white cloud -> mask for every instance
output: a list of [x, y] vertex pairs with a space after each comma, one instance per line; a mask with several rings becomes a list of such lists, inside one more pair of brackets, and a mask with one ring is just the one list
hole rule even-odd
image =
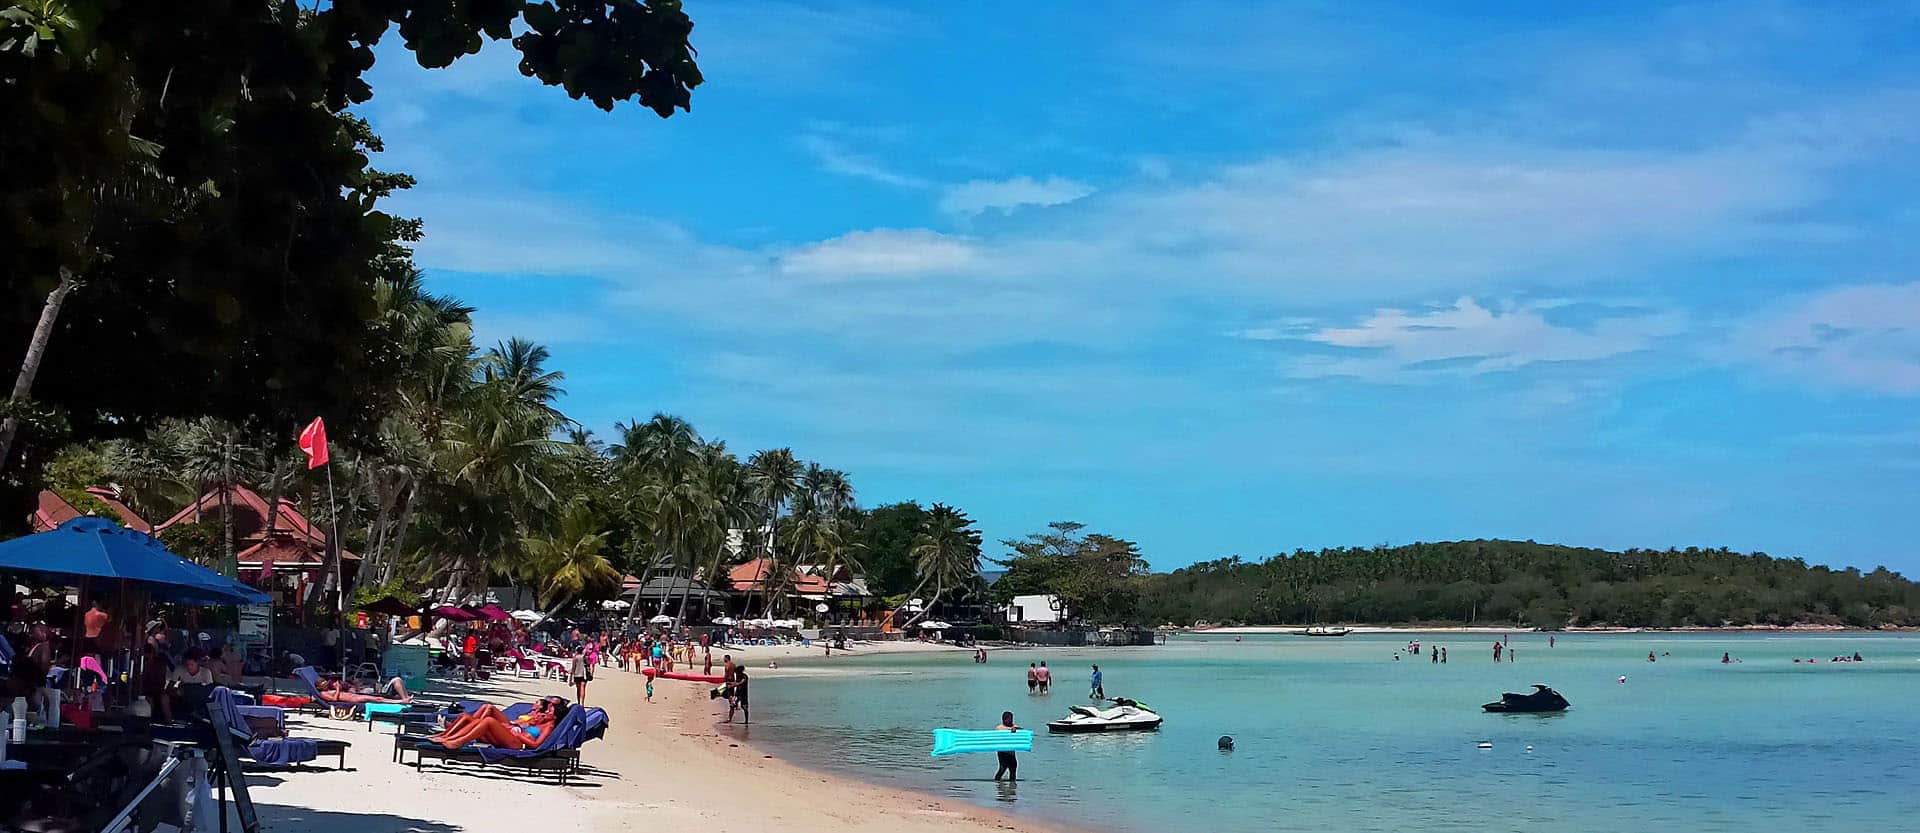
[[1869, 285], [1840, 288], [1805, 297], [1774, 311], [1758, 315], [1735, 329], [1726, 352], [1727, 358], [1798, 377], [1820, 386], [1858, 389], [1905, 396], [1920, 395], [1920, 283]]
[[799, 137], [800, 145], [817, 159], [822, 169], [831, 173], [865, 179], [896, 187], [909, 188], [924, 188], [933, 185], [930, 181], [921, 177], [896, 171], [869, 156], [849, 150], [840, 140], [817, 133], [810, 133]]
[[1067, 178], [1055, 177], [1039, 180], [1026, 176], [1002, 180], [979, 179], [948, 187], [940, 203], [941, 209], [947, 213], [970, 217], [992, 209], [1007, 213], [1024, 206], [1053, 206], [1074, 202], [1095, 192], [1092, 186]]
[[[1330, 327], [1281, 336], [1363, 354], [1298, 358], [1288, 371], [1295, 377], [1351, 376], [1372, 380], [1401, 379], [1429, 364], [1450, 373], [1475, 374], [1514, 369], [1535, 363], [1593, 361], [1647, 349], [1659, 339], [1681, 331], [1680, 316], [1668, 313], [1597, 319], [1584, 329], [1550, 323], [1539, 309], [1522, 305], [1491, 310], [1466, 297], [1448, 307], [1413, 312], [1382, 308], [1352, 327]], [[1243, 337], [1268, 338], [1266, 331], [1251, 331]]]
[[832, 278], [915, 275], [956, 271], [973, 263], [978, 258], [978, 251], [966, 240], [923, 229], [879, 229], [855, 232], [805, 246], [780, 258], [780, 271], [787, 274]]

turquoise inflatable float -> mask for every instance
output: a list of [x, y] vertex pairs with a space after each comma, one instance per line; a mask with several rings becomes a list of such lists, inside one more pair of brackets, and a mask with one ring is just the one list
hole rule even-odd
[[934, 743], [931, 755], [937, 757], [958, 754], [1008, 751], [1023, 752], [1032, 751], [1034, 732], [1026, 730], [1013, 731], [995, 730], [966, 730], [942, 728], [933, 730]]

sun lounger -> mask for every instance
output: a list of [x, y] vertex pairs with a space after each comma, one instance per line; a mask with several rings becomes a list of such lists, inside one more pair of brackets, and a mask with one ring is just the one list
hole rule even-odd
[[337, 769], [344, 769], [346, 751], [352, 746], [349, 742], [329, 739], [303, 738], [260, 739], [251, 725], [242, 715], [233, 701], [232, 693], [224, 687], [215, 687], [209, 698], [210, 704], [218, 705], [209, 709], [217, 731], [223, 728], [248, 750], [246, 754], [262, 764], [271, 765], [292, 765], [323, 756], [337, 757]]
[[605, 710], [588, 707], [574, 707], [546, 735], [539, 746], [523, 750], [502, 749], [476, 744], [452, 750], [430, 740], [424, 740], [415, 744], [417, 769], [424, 769], [424, 761], [430, 759], [452, 762], [472, 763], [555, 773], [563, 786], [579, 767], [579, 747], [586, 742], [603, 736], [609, 722]]

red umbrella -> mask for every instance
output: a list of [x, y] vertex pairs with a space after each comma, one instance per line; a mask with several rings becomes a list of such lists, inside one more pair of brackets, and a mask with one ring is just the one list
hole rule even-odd
[[450, 621], [459, 622], [465, 622], [474, 621], [481, 617], [457, 607], [444, 605], [431, 611], [430, 615]]
[[510, 617], [509, 612], [494, 604], [488, 604], [469, 611], [489, 621], [507, 621]]

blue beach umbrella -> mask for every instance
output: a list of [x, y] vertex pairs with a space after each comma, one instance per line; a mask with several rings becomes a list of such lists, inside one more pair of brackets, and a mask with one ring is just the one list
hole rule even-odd
[[158, 599], [178, 603], [209, 605], [265, 604], [272, 600], [268, 594], [178, 557], [153, 537], [100, 518], [84, 517], [66, 522], [54, 530], [0, 542], [0, 571], [27, 572], [83, 578], [117, 579], [142, 586]]

